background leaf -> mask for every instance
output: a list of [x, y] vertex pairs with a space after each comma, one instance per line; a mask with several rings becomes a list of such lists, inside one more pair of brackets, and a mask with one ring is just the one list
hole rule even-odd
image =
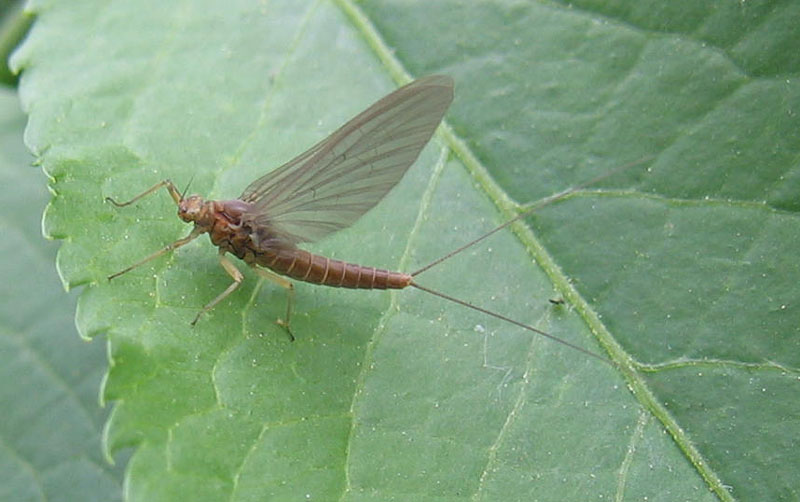
[[[25, 10], [25, 3], [20, 0], [0, 0], [0, 60], [7, 62], [12, 52], [23, 40], [32, 21], [32, 17], [27, 14]], [[6, 64], [0, 65], [0, 83], [10, 86], [16, 86], [17, 80], [16, 76]]]
[[73, 326], [75, 295], [65, 296], [61, 290], [53, 265], [56, 246], [45, 241], [40, 234], [40, 215], [48, 197], [41, 174], [30, 166], [31, 159], [21, 139], [25, 121], [15, 92], [0, 89], [0, 204], [3, 259], [0, 263], [0, 275], [3, 285], [0, 312], [0, 405], [4, 416], [0, 423], [0, 501], [72, 500], [97, 501], [120, 500], [122, 469], [110, 467], [101, 456], [100, 441], [102, 425], [107, 413], [97, 407], [97, 389], [106, 366], [105, 348], [102, 343], [86, 344], [79, 339]]
[[[174, 5], [36, 2], [39, 19], [14, 64], [24, 70], [21, 92], [30, 117], [26, 139], [52, 178], [55, 196], [45, 219], [46, 233], [65, 240], [57, 257], [62, 279], [71, 286], [85, 284], [76, 321], [84, 336], [109, 335], [112, 361], [104, 394], [115, 402], [107, 448], [137, 447], [127, 470], [130, 500], [309, 499], [662, 500], [796, 500], [798, 424], [798, 267], [792, 246], [798, 239], [798, 87], [792, 78], [799, 59], [795, 2], [661, 3], [399, 2], [363, 2], [196, 2]], [[103, 203], [106, 195], [126, 199], [167, 176], [208, 197], [234, 198], [250, 180], [300, 152], [385, 93], [409, 74], [448, 73], [458, 84], [443, 140], [430, 146], [398, 187], [357, 225], [312, 247], [315, 252], [376, 266], [412, 271], [500, 222], [523, 205], [650, 154], [650, 169], [634, 168], [538, 212], [523, 225], [422, 275], [419, 282], [517, 318], [596, 351], [606, 350], [617, 368], [418, 292], [372, 293], [299, 285], [294, 344], [273, 323], [284, 307], [284, 294], [248, 275], [239, 291], [191, 329], [193, 314], [230, 283], [207, 242], [198, 242], [108, 284], [103, 278], [188, 232], [163, 192], [122, 211]], [[566, 306], [553, 306], [547, 299], [565, 298]]]

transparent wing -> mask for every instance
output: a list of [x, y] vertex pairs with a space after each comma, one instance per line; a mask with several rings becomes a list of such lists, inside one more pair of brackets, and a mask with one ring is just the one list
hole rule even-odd
[[392, 187], [396, 185], [430, 139], [453, 98], [453, 81], [449, 76], [434, 75], [419, 79], [389, 94], [355, 117], [325, 139], [281, 167], [258, 179], [245, 189], [240, 199], [251, 204], [253, 208], [242, 217], [271, 238], [289, 244], [314, 241], [330, 233], [350, 225], [381, 200]]

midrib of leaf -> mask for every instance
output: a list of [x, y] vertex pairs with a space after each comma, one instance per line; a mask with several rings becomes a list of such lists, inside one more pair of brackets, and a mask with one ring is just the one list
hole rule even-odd
[[[619, 344], [601, 320], [599, 315], [573, 285], [544, 246], [528, 226], [519, 221], [511, 225], [512, 230], [558, 290], [572, 305], [610, 356], [626, 381], [629, 388], [641, 405], [655, 416], [674, 439], [678, 446], [713, 491], [721, 500], [730, 501], [734, 500], [715, 471], [709, 465], [688, 435], [669, 412], [659, 401], [647, 384], [642, 374], [637, 370], [638, 364]], [[443, 141], [458, 157], [505, 219], [516, 217], [520, 208], [494, 180], [463, 139], [457, 136], [451, 127], [443, 121], [438, 133]], [[388, 70], [395, 81], [401, 84], [411, 81], [413, 77], [407, 72], [395, 53], [386, 43], [368, 16], [350, 0], [336, 0], [335, 2], [342, 10]]]

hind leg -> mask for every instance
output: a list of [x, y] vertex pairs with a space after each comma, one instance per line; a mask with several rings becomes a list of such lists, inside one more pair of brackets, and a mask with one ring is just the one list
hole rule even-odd
[[287, 305], [285, 318], [276, 320], [277, 324], [285, 328], [291, 339], [293, 342], [295, 338], [290, 329], [290, 320], [293, 308], [295, 290], [292, 282], [284, 277], [262, 268], [252, 265], [252, 267], [259, 276], [282, 287], [287, 290]]

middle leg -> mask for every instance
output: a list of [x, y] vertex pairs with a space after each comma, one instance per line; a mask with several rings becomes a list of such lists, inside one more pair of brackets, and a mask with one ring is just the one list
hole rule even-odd
[[225, 255], [225, 251], [220, 249], [219, 256], [219, 261], [221, 265], [229, 275], [233, 278], [234, 282], [208, 304], [204, 306], [191, 323], [193, 327], [201, 316], [213, 308], [237, 289], [243, 280], [243, 275], [229, 259]]

